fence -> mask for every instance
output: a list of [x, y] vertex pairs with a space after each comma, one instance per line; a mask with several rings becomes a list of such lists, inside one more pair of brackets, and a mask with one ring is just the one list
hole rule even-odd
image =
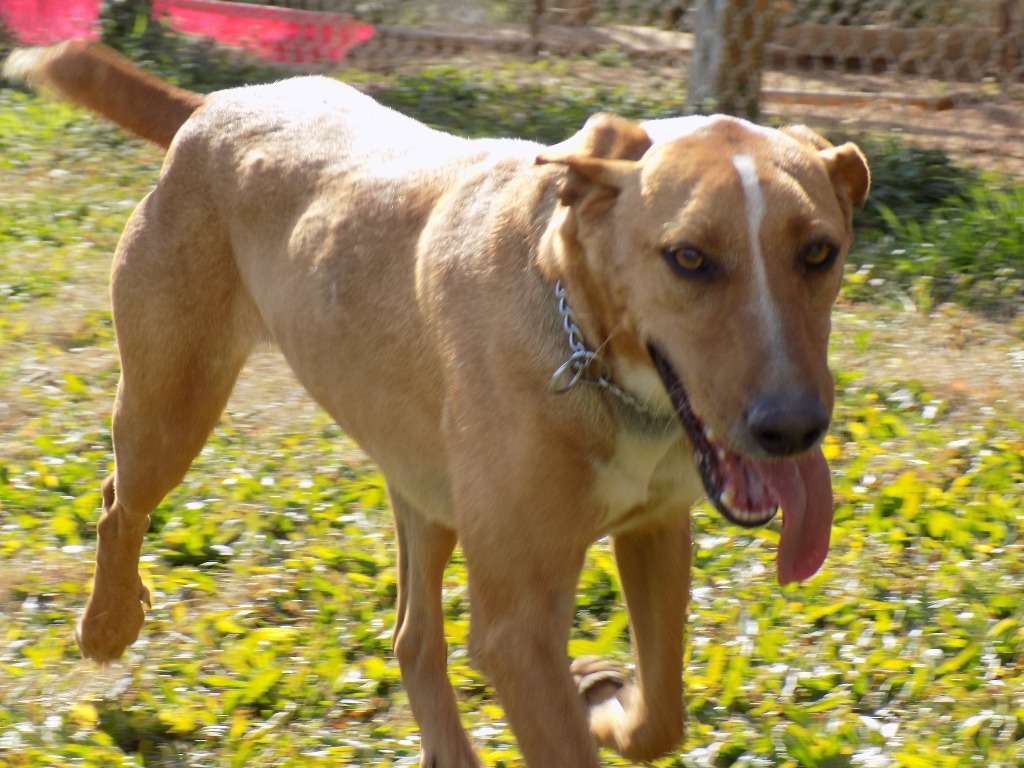
[[[224, 42], [274, 51], [273, 58], [310, 68], [333, 69], [344, 63], [369, 70], [417, 69], [430, 62], [470, 62], [487, 58], [541, 61], [531, 70], [537, 78], [596, 78], [637, 87], [678, 87], [681, 110], [760, 111], [762, 118], [895, 130], [966, 156], [982, 164], [1024, 173], [1024, 117], [1024, 0], [632, 0], [267, 0], [258, 8], [213, 0], [107, 0], [145, 8], [163, 7], [165, 21], [176, 24], [167, 7], [234, 16], [234, 37]], [[16, 10], [29, 19], [33, 7], [54, 22], [67, 17], [68, 0], [0, 0], [0, 18], [17, 37]], [[323, 21], [315, 34], [294, 18], [295, 8]], [[239, 17], [252, 16], [250, 32], [238, 32]], [[98, 12], [101, 0], [74, 0], [73, 5], [91, 4]], [[204, 27], [178, 25], [183, 32], [200, 33]], [[286, 26], [274, 27], [268, 15]], [[354, 18], [359, 27], [344, 29]]]
[[325, 6], [353, 13], [377, 26], [373, 40], [353, 51], [352, 61], [364, 67], [392, 68], [419, 61], [499, 54], [557, 62], [567, 78], [606, 78], [608, 82], [687, 89], [679, 111], [728, 107], [738, 112], [760, 110], [761, 118], [803, 122], [844, 131], [875, 129], [907, 136], [921, 144], [938, 146], [981, 165], [1024, 174], [1024, 0], [699, 0], [683, 2], [644, 0], [514, 0], [504, 3], [464, 0], [430, 3], [407, 0], [343, 1], [319, 0]]

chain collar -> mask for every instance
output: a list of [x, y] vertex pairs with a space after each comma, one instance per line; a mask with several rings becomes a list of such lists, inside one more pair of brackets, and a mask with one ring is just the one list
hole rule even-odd
[[560, 281], [556, 281], [554, 288], [558, 309], [567, 338], [570, 354], [552, 375], [549, 381], [550, 391], [555, 394], [565, 394], [580, 383], [597, 387], [610, 393], [631, 408], [643, 414], [651, 413], [654, 409], [648, 404], [612, 381], [610, 365], [599, 353], [588, 348], [568, 302], [565, 290]]

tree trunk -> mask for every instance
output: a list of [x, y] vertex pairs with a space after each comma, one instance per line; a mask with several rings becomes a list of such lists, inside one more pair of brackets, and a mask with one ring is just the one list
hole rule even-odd
[[997, 7], [997, 26], [999, 30], [999, 54], [1003, 81], [1007, 84], [1024, 79], [1024, 72], [1021, 68], [1024, 45], [1024, 0], [1002, 0]]
[[696, 31], [693, 53], [690, 64], [686, 105], [689, 112], [721, 112], [751, 119], [758, 118], [764, 50], [773, 28], [770, 0], [697, 0]]

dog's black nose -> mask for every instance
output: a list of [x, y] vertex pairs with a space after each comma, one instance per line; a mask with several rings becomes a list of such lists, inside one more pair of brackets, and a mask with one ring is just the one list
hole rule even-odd
[[746, 426], [754, 442], [767, 453], [773, 456], [788, 456], [802, 453], [810, 448], [822, 437], [829, 425], [829, 416], [824, 406], [818, 398], [806, 392], [765, 395], [757, 398], [749, 406], [746, 413]]

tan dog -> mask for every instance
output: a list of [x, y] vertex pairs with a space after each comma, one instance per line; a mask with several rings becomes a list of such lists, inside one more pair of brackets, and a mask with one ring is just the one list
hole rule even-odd
[[[113, 417], [116, 473], [104, 483], [94, 589], [78, 631], [83, 654], [101, 661], [116, 658], [139, 633], [148, 596], [136, 569], [151, 510], [180, 480], [220, 415], [240, 369], [255, 344], [275, 342], [309, 392], [379, 464], [387, 480], [398, 532], [399, 595], [395, 650], [422, 739], [423, 766], [478, 766], [447, 679], [441, 596], [442, 572], [457, 542], [464, 548], [471, 592], [471, 651], [492, 680], [529, 766], [595, 767], [599, 744], [641, 761], [669, 750], [683, 735], [682, 654], [690, 571], [690, 506], [706, 494], [726, 518], [742, 525], [760, 525], [784, 509], [777, 575], [782, 584], [812, 576], [828, 551], [832, 511], [829, 471], [820, 448], [834, 402], [826, 356], [831, 314], [851, 236], [851, 210], [867, 196], [869, 170], [855, 145], [833, 147], [805, 127], [771, 131], [723, 116], [637, 123], [599, 114], [565, 144], [550, 148], [514, 140], [465, 140], [427, 128], [330, 79], [304, 78], [201, 96], [170, 88], [95, 44], [16, 54], [7, 67], [170, 148], [157, 187], [133, 212], [113, 260], [112, 297], [123, 371]], [[602, 660], [566, 658], [578, 579], [587, 547], [610, 534], [631, 622], [637, 681]]]

